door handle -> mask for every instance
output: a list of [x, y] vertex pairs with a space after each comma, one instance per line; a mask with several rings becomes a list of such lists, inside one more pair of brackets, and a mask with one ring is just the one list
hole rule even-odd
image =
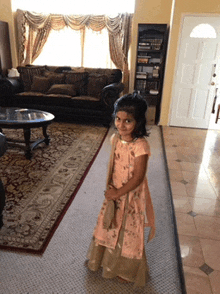
[[218, 88], [216, 88], [215, 91], [215, 95], [213, 103], [212, 112], [213, 113], [215, 113], [215, 108], [217, 97]]
[[212, 87], [214, 85], [216, 84], [213, 82], [211, 82]]

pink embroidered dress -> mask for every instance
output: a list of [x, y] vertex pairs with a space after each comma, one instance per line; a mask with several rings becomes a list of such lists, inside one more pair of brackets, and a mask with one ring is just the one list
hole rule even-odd
[[[155, 231], [153, 207], [148, 186], [147, 178], [145, 177], [142, 183], [136, 188], [116, 201], [116, 207], [114, 219], [115, 227], [111, 229], [103, 229], [103, 220], [106, 208], [107, 200], [105, 199], [99, 214], [96, 226], [94, 230], [93, 237], [88, 254], [89, 261], [88, 265], [91, 270], [96, 271], [101, 265], [103, 268], [103, 277], [110, 278], [117, 276], [132, 282], [135, 282], [135, 286], [144, 286], [146, 281], [147, 265], [144, 247], [144, 226], [151, 226], [150, 239], [154, 237]], [[117, 134], [112, 138], [112, 154], [110, 158], [108, 178], [107, 183], [112, 183], [117, 189], [126, 184], [133, 175], [134, 167], [134, 161], [136, 157], [146, 154], [150, 157], [150, 148], [148, 143], [145, 138], [139, 138], [129, 143], [120, 140]]]

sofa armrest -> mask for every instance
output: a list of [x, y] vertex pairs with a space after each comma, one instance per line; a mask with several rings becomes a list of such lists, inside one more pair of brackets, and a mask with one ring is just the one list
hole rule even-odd
[[0, 105], [3, 106], [11, 106], [14, 94], [15, 94], [22, 91], [23, 89], [22, 83], [20, 79], [18, 78], [2, 78], [4, 79], [0, 79]]
[[5, 79], [8, 84], [11, 88], [11, 92], [14, 94], [16, 93], [23, 92], [24, 90], [22, 80], [18, 77], [16, 77], [10, 78], [9, 77]]
[[113, 110], [115, 101], [119, 98], [119, 94], [124, 90], [124, 84], [122, 83], [115, 83], [108, 85], [103, 88], [101, 94], [102, 100], [105, 104], [107, 107], [111, 109], [111, 111]]
[[16, 77], [17, 78], [6, 78], [0, 79], [0, 82], [1, 96], [9, 96], [19, 92], [23, 91], [23, 87], [21, 79]]
[[6, 138], [1, 132], [0, 135], [0, 157], [3, 156], [7, 149], [7, 143]]

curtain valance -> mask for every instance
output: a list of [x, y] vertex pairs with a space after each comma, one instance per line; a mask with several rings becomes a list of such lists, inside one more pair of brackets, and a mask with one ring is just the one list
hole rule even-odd
[[85, 27], [90, 28], [95, 31], [100, 31], [105, 27], [108, 29], [109, 33], [114, 35], [118, 34], [122, 31], [124, 19], [132, 17], [132, 14], [119, 14], [115, 17], [112, 17], [104, 15], [67, 15], [53, 14], [45, 15], [37, 13], [27, 11], [17, 10], [18, 18], [23, 18], [23, 22], [30, 26], [33, 30], [44, 29], [49, 28], [55, 30], [60, 30], [67, 26], [68, 26], [75, 30], [79, 30]]

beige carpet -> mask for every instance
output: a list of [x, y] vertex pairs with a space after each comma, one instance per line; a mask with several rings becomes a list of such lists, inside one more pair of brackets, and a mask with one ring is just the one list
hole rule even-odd
[[[78, 190], [100, 147], [107, 132], [106, 128], [98, 126], [92, 126], [62, 123], [54, 123], [49, 126], [48, 130], [51, 140], [49, 146], [42, 144], [34, 150], [32, 160], [25, 159], [23, 150], [16, 148], [9, 148], [5, 155], [0, 160], [0, 173], [6, 192], [6, 196], [7, 202], [3, 213], [4, 219], [4, 225], [0, 231], [0, 248], [15, 251], [22, 251], [34, 253], [43, 253], [50, 239]], [[20, 139], [24, 138], [22, 130], [8, 130], [4, 130], [6, 136]], [[33, 140], [43, 135], [41, 129], [33, 129], [32, 134]]]
[[102, 278], [102, 271], [94, 272], [89, 271], [85, 264], [86, 256], [91, 239], [93, 230], [96, 223], [98, 214], [103, 201], [104, 194], [108, 160], [110, 152], [110, 145], [109, 140], [113, 130], [109, 131], [105, 141], [98, 155], [81, 186], [74, 200], [67, 211], [63, 219], [54, 234], [43, 255], [20, 253], [0, 250], [0, 294], [118, 294], [132, 294], [136, 293], [157, 294], [179, 294], [186, 293], [182, 284], [182, 271], [180, 261], [178, 257], [178, 247], [175, 241], [177, 235], [173, 221], [174, 217], [171, 202], [171, 197], [161, 138], [160, 127], [153, 126], [149, 139], [152, 155], [149, 161], [148, 174], [149, 184], [156, 215], [156, 224], [157, 230], [155, 239], [151, 242], [147, 244], [148, 228], [145, 232], [145, 246], [150, 272], [150, 278], [145, 288], [133, 291], [133, 284], [120, 283], [117, 279], [106, 279]]

